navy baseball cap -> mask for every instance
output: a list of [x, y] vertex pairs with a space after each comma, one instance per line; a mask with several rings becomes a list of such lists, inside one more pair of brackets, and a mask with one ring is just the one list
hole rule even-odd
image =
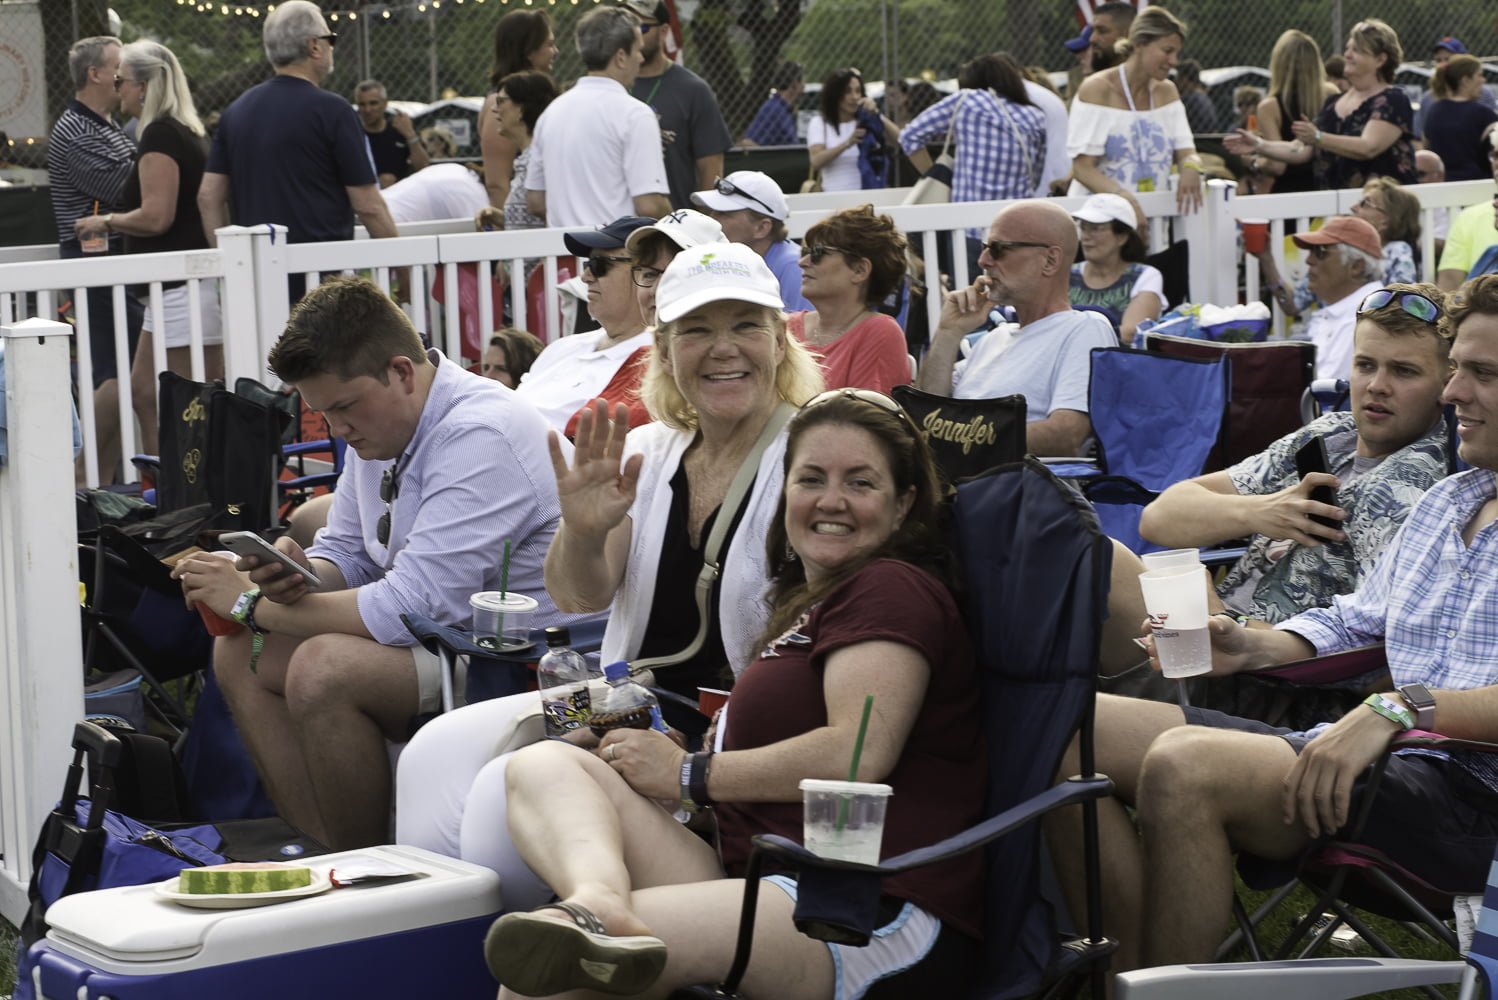
[[1468, 54], [1469, 50], [1460, 40], [1452, 36], [1446, 36], [1436, 43], [1432, 51], [1444, 49], [1454, 54]]
[[1064, 44], [1065, 48], [1074, 53], [1079, 53], [1089, 47], [1093, 29], [1089, 23], [1081, 32], [1078, 37], [1068, 40]]
[[612, 249], [625, 247], [630, 234], [643, 227], [655, 225], [657, 220], [649, 217], [637, 216], [626, 216], [615, 220], [607, 225], [591, 230], [573, 231], [564, 234], [564, 243], [568, 252], [575, 256], [587, 256], [590, 251], [596, 249]]

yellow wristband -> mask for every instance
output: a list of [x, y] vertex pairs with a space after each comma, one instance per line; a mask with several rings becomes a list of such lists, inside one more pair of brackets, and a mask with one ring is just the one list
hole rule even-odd
[[1186, 169], [1192, 170], [1200, 174], [1204, 174], [1204, 167], [1200, 162], [1188, 160], [1183, 162], [1182, 166]]

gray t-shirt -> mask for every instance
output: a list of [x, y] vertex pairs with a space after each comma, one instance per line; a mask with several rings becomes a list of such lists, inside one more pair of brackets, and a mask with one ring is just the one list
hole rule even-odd
[[671, 204], [674, 209], [691, 208], [690, 196], [698, 187], [696, 160], [701, 157], [723, 153], [731, 146], [732, 140], [712, 90], [700, 77], [681, 66], [671, 64], [661, 76], [637, 78], [631, 92], [637, 98], [651, 107], [659, 121]]
[[1006, 336], [1003, 330], [990, 331], [977, 341], [968, 358], [956, 364], [953, 377], [953, 396], [972, 399], [1018, 394], [1026, 397], [1028, 421], [1043, 420], [1058, 408], [1087, 412], [1091, 349], [1098, 347], [1118, 347], [1118, 340], [1108, 321], [1096, 312], [1067, 310], [1048, 315]]

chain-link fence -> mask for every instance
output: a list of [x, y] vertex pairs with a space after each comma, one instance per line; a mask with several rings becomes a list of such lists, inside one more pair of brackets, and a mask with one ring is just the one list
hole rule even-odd
[[[798, 60], [812, 82], [841, 66], [859, 66], [868, 80], [953, 77], [963, 61], [987, 51], [1008, 50], [1022, 62], [1054, 71], [1069, 69], [1074, 60], [1061, 43], [1077, 33], [1077, 11], [1091, 0], [673, 0], [684, 32], [684, 63], [713, 84], [732, 131], [738, 135], [768, 91], [773, 68], [785, 58]], [[573, 80], [582, 70], [571, 40], [576, 20], [600, 0], [392, 0], [330, 0], [322, 5], [339, 37], [336, 70], [325, 86], [350, 96], [357, 81], [371, 76], [385, 82], [390, 98], [424, 103], [485, 93], [494, 24], [510, 7], [544, 8], [552, 15], [561, 51], [553, 72], [560, 81]], [[1266, 66], [1275, 39], [1285, 28], [1302, 28], [1318, 40], [1326, 53], [1339, 52], [1347, 29], [1362, 17], [1381, 16], [1399, 31], [1409, 62], [1425, 62], [1438, 39], [1454, 34], [1477, 54], [1498, 52], [1493, 8], [1485, 3], [1453, 4], [1446, 0], [1267, 0], [1166, 0], [1192, 27], [1185, 54], [1207, 67]], [[271, 75], [259, 43], [267, 5], [201, 0], [113, 0], [122, 38], [152, 37], [171, 47], [185, 66], [202, 113], [221, 110], [246, 88]], [[16, 138], [42, 133], [70, 95], [64, 54], [73, 37], [105, 32], [111, 23], [107, 0], [0, 0], [0, 127]]]

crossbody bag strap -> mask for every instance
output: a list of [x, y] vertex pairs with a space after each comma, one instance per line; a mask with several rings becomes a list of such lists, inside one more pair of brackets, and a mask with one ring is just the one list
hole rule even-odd
[[949, 124], [939, 156], [945, 156], [949, 151], [953, 137], [956, 122], [961, 106], [970, 91], [963, 89], [959, 93]]
[[715, 519], [704, 548], [704, 562], [697, 578], [695, 593], [699, 622], [697, 633], [689, 644], [677, 653], [631, 662], [631, 673], [636, 674], [654, 668], [669, 666], [687, 661], [701, 650], [710, 627], [710, 599], [712, 588], [721, 575], [721, 553], [728, 530], [748, 498], [749, 489], [757, 474], [763, 454], [797, 410], [794, 406], [782, 401], [771, 415], [760, 435], [738, 469]]

